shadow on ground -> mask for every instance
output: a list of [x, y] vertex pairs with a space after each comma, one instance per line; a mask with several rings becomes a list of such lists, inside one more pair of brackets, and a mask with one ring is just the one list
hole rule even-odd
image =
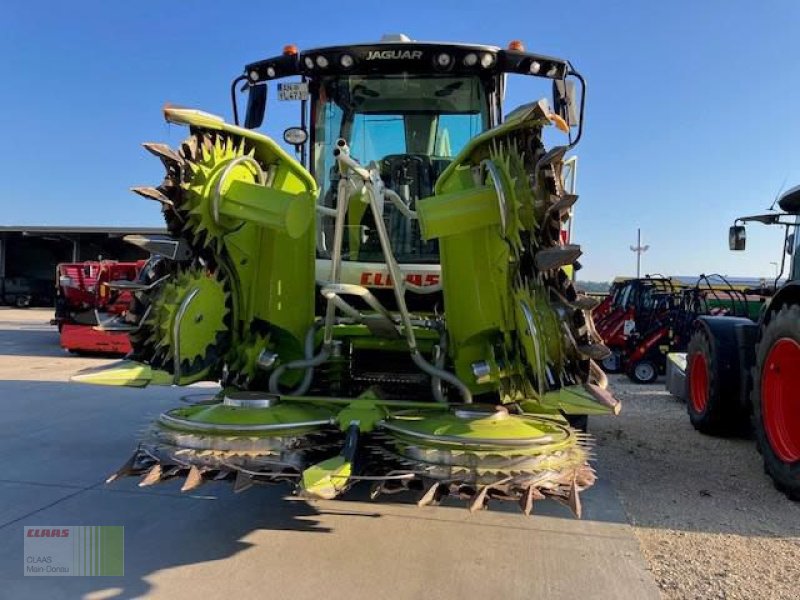
[[[0, 475], [0, 574], [9, 581], [11, 597], [39, 594], [53, 598], [74, 596], [113, 587], [121, 589], [107, 592], [121, 598], [146, 596], [150, 590], [149, 576], [170, 568], [190, 566], [193, 573], [204, 564], [241, 555], [253, 546], [248, 538], [281, 531], [313, 535], [304, 543], [317, 544], [315, 536], [329, 534], [333, 528], [355, 528], [355, 521], [401, 521], [408, 527], [425, 529], [453, 522], [456, 528], [506, 530], [510, 536], [527, 531], [532, 535], [545, 530], [556, 536], [562, 526], [552, 526], [552, 518], [569, 523], [574, 520], [567, 509], [552, 502], [537, 503], [534, 518], [524, 518], [514, 503], [492, 503], [490, 510], [471, 516], [462, 502], [448, 501], [444, 507], [416, 508], [416, 495], [406, 494], [382, 498], [373, 503], [368, 500], [368, 483], [355, 487], [340, 501], [311, 504], [292, 498], [288, 485], [256, 487], [242, 494], [234, 494], [229, 484], [209, 483], [190, 495], [179, 493], [180, 482], [170, 481], [147, 489], [137, 488], [138, 479], [130, 478], [106, 487], [102, 481], [130, 455], [140, 431], [162, 410], [178, 405], [186, 390], [175, 388], [124, 389], [55, 382], [52, 381], [0, 381], [0, 455], [8, 458]], [[24, 525], [100, 525], [125, 525], [126, 547], [126, 575], [123, 579], [73, 578], [22, 578], [23, 530]], [[625, 517], [608, 482], [603, 479], [583, 496], [585, 522], [625, 524]], [[379, 536], [380, 524], [369, 530]]]

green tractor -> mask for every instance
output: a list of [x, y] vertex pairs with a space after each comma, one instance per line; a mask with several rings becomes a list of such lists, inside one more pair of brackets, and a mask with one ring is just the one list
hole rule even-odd
[[[735, 435], [752, 427], [766, 472], [773, 480], [776, 487], [792, 499], [800, 501], [800, 258], [800, 237], [796, 234], [800, 219], [800, 185], [782, 194], [776, 201], [782, 211], [738, 218], [729, 231], [730, 250], [744, 251], [746, 243], [745, 223], [752, 222], [783, 227], [785, 234], [779, 273], [774, 282], [774, 293], [764, 305], [756, 321], [747, 318], [730, 316], [702, 316], [696, 319], [686, 355], [670, 355], [667, 388], [674, 396], [687, 399], [687, 410], [691, 423], [698, 431], [712, 435]], [[791, 257], [787, 275], [786, 255]], [[781, 277], [787, 278], [779, 285]]]
[[[514, 500], [529, 514], [536, 499], [552, 498], [580, 514], [579, 493], [595, 481], [585, 423], [588, 414], [617, 413], [620, 405], [606, 389], [607, 380], [597, 363], [608, 355], [589, 316], [595, 301], [576, 292], [572, 279], [581, 250], [567, 239], [574, 202], [574, 158], [566, 155], [581, 139], [585, 81], [568, 61], [527, 52], [517, 41], [509, 47], [416, 42], [397, 34], [377, 43], [300, 51], [288, 45], [281, 55], [249, 64], [232, 85], [234, 124], [202, 111], [166, 106], [165, 120], [188, 127], [188, 137], [177, 149], [151, 142], [144, 147], [161, 160], [166, 173], [161, 185], [132, 190], [161, 204], [171, 239], [138, 237], [133, 241], [155, 253], [135, 286], [135, 300], [126, 318], [134, 352], [123, 362], [73, 377], [80, 382], [111, 385], [187, 385], [204, 380], [220, 382], [222, 390], [212, 400], [163, 412], [150, 427], [132, 457], [112, 477], [139, 475], [143, 486], [181, 476], [188, 491], [209, 480], [229, 480], [238, 491], [259, 483], [289, 482], [299, 494], [312, 499], [333, 499], [361, 480], [371, 482], [373, 496], [410, 490], [426, 505], [450, 495], [468, 500], [471, 509], [483, 508], [490, 499]], [[280, 99], [299, 103], [301, 125], [284, 131], [288, 151], [260, 132], [271, 86]], [[544, 99], [503, 114], [507, 74], [550, 80], [555, 98], [552, 109]], [[547, 129], [566, 141], [548, 150], [542, 136]], [[247, 102], [241, 126], [236, 94], [247, 91]]]

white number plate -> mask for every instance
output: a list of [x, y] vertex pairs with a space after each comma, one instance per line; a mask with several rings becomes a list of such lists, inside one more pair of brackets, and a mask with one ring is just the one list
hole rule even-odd
[[308, 83], [278, 83], [278, 94], [279, 100], [285, 101], [308, 100]]

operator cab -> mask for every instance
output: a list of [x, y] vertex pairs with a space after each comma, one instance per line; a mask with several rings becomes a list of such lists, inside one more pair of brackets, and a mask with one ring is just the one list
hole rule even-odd
[[[378, 74], [322, 77], [314, 100], [313, 171], [321, 191], [320, 205], [334, 209], [340, 173], [333, 154], [337, 140], [347, 141], [351, 156], [363, 165], [376, 164], [385, 187], [396, 193], [408, 211], [414, 211], [420, 199], [433, 195], [436, 180], [470, 139], [490, 127], [490, 83], [475, 75]], [[438, 246], [436, 241], [422, 242], [417, 221], [408, 218], [400, 206], [387, 203], [383, 214], [397, 259], [402, 263], [438, 263]], [[371, 215], [367, 214], [363, 219], [351, 215], [343, 252], [344, 260], [366, 262], [382, 262], [383, 258]], [[323, 258], [329, 256], [333, 217], [322, 220], [317, 248]]]
[[776, 201], [782, 212], [774, 212], [737, 218], [734, 223], [729, 229], [729, 248], [733, 251], [741, 251], [746, 249], [746, 222], [756, 222], [766, 225], [778, 225], [784, 227], [784, 242], [780, 263], [780, 271], [776, 276], [774, 284], [775, 288], [786, 270], [786, 255], [791, 256], [791, 261], [787, 272], [789, 280], [796, 281], [800, 280], [800, 237], [798, 233], [800, 229], [800, 186], [796, 186], [783, 193]]
[[[363, 166], [375, 168], [394, 201], [385, 203], [382, 214], [394, 253], [410, 282], [418, 286], [439, 287], [438, 241], [423, 241], [414, 213], [418, 200], [433, 195], [436, 180], [471, 139], [501, 123], [506, 74], [514, 73], [552, 80], [555, 111], [569, 127], [578, 127], [575, 144], [580, 136], [580, 119], [575, 104], [573, 78], [583, 81], [566, 60], [527, 53], [517, 41], [506, 50], [493, 46], [415, 42], [403, 35], [390, 35], [375, 44], [321, 48], [301, 52], [287, 45], [283, 55], [248, 65], [243, 76], [233, 82], [234, 118], [239, 121], [234, 89], [243, 80], [249, 95], [245, 127], [259, 127], [264, 115], [268, 82], [298, 75], [300, 80], [278, 85], [278, 97], [300, 101], [300, 126], [287, 130], [283, 139], [294, 146], [300, 159], [316, 179], [319, 189], [317, 239], [318, 271], [324, 272], [331, 257], [337, 195], [342, 175], [334, 154], [338, 144], [347, 144], [350, 156]], [[342, 280], [375, 288], [391, 287], [372, 213], [359, 203], [350, 206], [342, 248]]]

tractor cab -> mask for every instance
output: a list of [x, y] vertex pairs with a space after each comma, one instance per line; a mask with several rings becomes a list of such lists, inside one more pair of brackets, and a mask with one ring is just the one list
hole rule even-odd
[[[247, 65], [243, 76], [236, 79], [232, 90], [237, 123], [236, 88], [243, 82], [248, 95], [244, 126], [251, 128], [259, 127], [267, 110], [267, 98], [276, 95], [279, 101], [296, 101], [299, 106], [299, 126], [286, 129], [283, 140], [294, 148], [298, 157], [315, 179], [319, 189], [317, 219], [317, 269], [321, 277], [328, 271], [333, 252], [337, 199], [344, 174], [336, 154], [344, 147], [357, 164], [373, 170], [386, 192], [381, 211], [394, 255], [410, 285], [432, 293], [440, 287], [439, 249], [438, 240], [424, 241], [416, 216], [417, 202], [434, 194], [435, 183], [470, 140], [502, 123], [506, 80], [509, 72], [551, 81], [553, 98], [552, 118], [568, 133], [575, 129], [579, 138], [581, 106], [577, 107], [573, 81], [583, 81], [565, 60], [525, 52], [521, 42], [512, 42], [508, 49], [483, 45], [416, 42], [401, 34], [384, 36], [380, 43], [322, 48], [303, 51], [288, 45], [282, 55]], [[392, 287], [373, 213], [361, 204], [349, 210], [341, 247], [342, 281], [376, 289]], [[575, 160], [568, 162], [567, 180], [574, 180]], [[564, 237], [568, 239], [569, 221], [564, 223]]]
[[[784, 240], [782, 256], [780, 263], [780, 270], [775, 280], [775, 289], [782, 276], [787, 275], [790, 281], [800, 281], [800, 261], [797, 256], [800, 251], [800, 237], [797, 232], [800, 225], [800, 186], [796, 186], [782, 194], [776, 201], [782, 212], [772, 212], [764, 214], [739, 217], [729, 229], [729, 248], [733, 251], [743, 251], [746, 247], [746, 223], [755, 222], [767, 225], [776, 225], [784, 227]], [[786, 265], [786, 256], [790, 256], [790, 265], [787, 272]]]

